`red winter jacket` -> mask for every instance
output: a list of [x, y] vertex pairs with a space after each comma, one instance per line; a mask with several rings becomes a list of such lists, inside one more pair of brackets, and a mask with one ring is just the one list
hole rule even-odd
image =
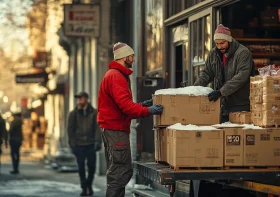
[[128, 76], [134, 73], [129, 69], [114, 61], [109, 64], [109, 69], [105, 75], [100, 85], [98, 97], [98, 116], [97, 120], [101, 128], [112, 130], [116, 130], [121, 131], [130, 132], [130, 128], [131, 120], [137, 118], [149, 116], [148, 108], [144, 107], [140, 104], [134, 103], [132, 99], [132, 93], [129, 87], [129, 83], [124, 75]]

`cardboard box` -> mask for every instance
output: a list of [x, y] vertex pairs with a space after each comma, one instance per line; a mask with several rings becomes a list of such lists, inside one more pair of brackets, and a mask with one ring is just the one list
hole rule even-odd
[[258, 104], [250, 103], [250, 110], [251, 112], [262, 111], [263, 109], [263, 104]]
[[201, 131], [198, 130], [196, 131], [168, 130], [168, 162], [171, 166], [178, 167], [223, 167], [223, 130]]
[[229, 120], [231, 123], [244, 124], [250, 124], [251, 122], [251, 113], [249, 112], [233, 112], [235, 113], [230, 113], [229, 116]]
[[158, 128], [154, 130], [155, 138], [154, 136], [155, 144], [154, 142], [155, 148], [155, 160], [159, 162], [167, 162], [167, 129], [165, 128]]
[[209, 102], [208, 97], [204, 96], [199, 96], [177, 95], [155, 95], [153, 98], [155, 104], [160, 104], [164, 106], [163, 114], [159, 116], [154, 116], [154, 126], [168, 126], [173, 124], [180, 123], [185, 125], [189, 124], [200, 125], [207, 125], [218, 124], [220, 121], [220, 100], [213, 102]]
[[263, 94], [263, 88], [256, 88], [254, 89], [250, 89], [250, 95], [253, 96], [262, 96]]
[[279, 102], [277, 101], [275, 102], [267, 103], [263, 103], [262, 105], [262, 109], [265, 110], [267, 110], [280, 111], [280, 100]]
[[267, 103], [280, 102], [280, 94], [278, 93], [270, 93], [272, 94], [263, 95], [263, 103]]
[[250, 129], [248, 130], [244, 130], [244, 166], [280, 166], [280, 130], [278, 129], [264, 129], [254, 130]]
[[227, 166], [243, 166], [244, 145], [243, 128], [241, 127], [236, 128], [232, 127], [234, 128], [224, 128], [224, 165]]
[[276, 110], [264, 110], [262, 111], [252, 111], [251, 114], [251, 118], [252, 122], [254, 125], [267, 127], [268, 126], [280, 125], [280, 111]]

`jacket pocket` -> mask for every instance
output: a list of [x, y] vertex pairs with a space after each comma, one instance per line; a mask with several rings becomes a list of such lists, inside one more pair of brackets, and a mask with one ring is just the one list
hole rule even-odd
[[113, 147], [112, 145], [112, 159], [114, 164], [126, 164], [131, 163], [131, 155], [129, 145], [122, 146], [118, 146], [114, 145]]

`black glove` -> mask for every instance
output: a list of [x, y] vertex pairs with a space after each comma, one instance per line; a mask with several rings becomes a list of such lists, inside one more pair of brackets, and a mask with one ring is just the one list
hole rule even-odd
[[141, 103], [143, 105], [141, 106], [148, 107], [149, 107], [153, 105], [153, 100], [151, 99], [149, 100], [147, 100]]
[[214, 101], [214, 102], [218, 100], [221, 96], [221, 92], [218, 90], [216, 91], [212, 91], [212, 92], [208, 94], [208, 97], [209, 101]]
[[162, 114], [163, 110], [163, 106], [161, 105], [154, 105], [148, 108], [148, 110], [150, 115], [158, 115]]
[[101, 142], [95, 142], [94, 146], [95, 150], [96, 151], [100, 151], [101, 149]]

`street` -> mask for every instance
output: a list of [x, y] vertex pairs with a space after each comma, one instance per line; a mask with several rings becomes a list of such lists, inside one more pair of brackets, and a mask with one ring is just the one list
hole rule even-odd
[[[81, 190], [79, 184], [79, 180], [77, 172], [68, 172], [66, 173], [58, 172], [48, 167], [43, 165], [39, 160], [25, 159], [29, 157], [23, 157], [23, 160], [20, 165], [20, 175], [9, 175], [12, 168], [7, 151], [2, 157], [2, 161], [0, 179], [0, 197], [76, 197], [80, 195]], [[95, 179], [93, 189], [94, 187], [94, 196], [99, 197], [105, 197], [106, 180], [105, 176], [96, 176]], [[127, 191], [126, 194], [127, 197], [131, 197], [132, 196], [131, 192]]]

